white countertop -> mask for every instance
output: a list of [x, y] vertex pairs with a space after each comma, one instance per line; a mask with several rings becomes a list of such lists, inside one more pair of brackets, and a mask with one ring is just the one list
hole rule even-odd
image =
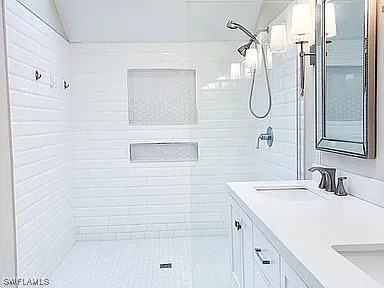
[[[343, 197], [338, 197], [317, 188], [317, 183], [310, 181], [277, 181], [273, 182], [250, 182], [228, 183], [231, 197], [235, 200], [282, 254], [285, 259], [294, 267], [310, 287], [343, 288], [384, 288], [333, 249], [332, 245], [384, 244], [384, 209], [351, 196]], [[301, 202], [280, 200], [266, 197], [257, 192], [254, 187], [266, 187], [271, 186], [277, 186], [303, 185], [323, 196], [324, 201], [305, 201]]]

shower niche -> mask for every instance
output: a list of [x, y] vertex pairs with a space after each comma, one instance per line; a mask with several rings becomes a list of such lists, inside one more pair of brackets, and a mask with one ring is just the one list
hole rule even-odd
[[174, 162], [193, 162], [198, 161], [198, 143], [190, 142], [171, 142], [167, 143], [140, 143], [130, 144], [130, 162], [133, 163]]
[[166, 69], [131, 69], [127, 71], [127, 87], [129, 102], [128, 113], [130, 125], [193, 125], [197, 123], [196, 78], [196, 70]]

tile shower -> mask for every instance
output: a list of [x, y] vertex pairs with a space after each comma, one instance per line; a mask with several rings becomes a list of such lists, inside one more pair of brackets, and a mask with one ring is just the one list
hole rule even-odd
[[[136, 248], [153, 254], [151, 260], [137, 263], [144, 266], [157, 265], [161, 261], [206, 263], [199, 268], [211, 270], [216, 276], [225, 274], [229, 257], [228, 238], [229, 232], [227, 196], [225, 182], [270, 179], [296, 179], [297, 169], [291, 163], [296, 160], [296, 98], [295, 51], [293, 47], [283, 56], [275, 56], [276, 66], [270, 70], [273, 76], [273, 89], [276, 94], [271, 116], [265, 121], [256, 121], [250, 116], [247, 106], [250, 80], [225, 80], [231, 63], [242, 61], [235, 51], [241, 42], [218, 42], [102, 44], [76, 44], [65, 41], [15, 0], [8, 0], [6, 6], [8, 59], [10, 77], [12, 132], [14, 153], [19, 275], [23, 277], [40, 277], [52, 275], [57, 287], [72, 287], [76, 281], [66, 282], [76, 273], [81, 273], [85, 266], [92, 266], [93, 272], [98, 271], [91, 263], [100, 262], [107, 266], [113, 261], [123, 261], [123, 258], [107, 258], [124, 250], [133, 252]], [[226, 276], [209, 279], [204, 285], [196, 283], [200, 270], [179, 264], [175, 282], [170, 283], [168, 275], [159, 287], [225, 287], [221, 281]], [[266, 131], [267, 123], [276, 128], [276, 146], [256, 151], [255, 144], [259, 133]], [[136, 277], [138, 269], [130, 262], [122, 265], [130, 277]], [[127, 287], [150, 287], [148, 283], [136, 282]], [[42, 78], [36, 81], [34, 75], [36, 69], [42, 73]], [[63, 80], [70, 82], [70, 89], [63, 89]], [[154, 283], [164, 277], [155, 272]], [[75, 287], [91, 287], [85, 283]], [[218, 248], [228, 253], [219, 253]]]
[[[247, 113], [246, 100], [248, 83], [240, 83], [237, 89], [201, 90], [200, 86], [226, 73], [229, 63], [223, 66], [222, 59], [233, 57], [233, 45], [226, 43], [192, 43], [155, 45], [147, 44], [118, 44], [110, 45], [88, 44], [76, 44], [71, 47], [72, 70], [74, 75], [72, 93], [72, 125], [74, 132], [73, 152], [74, 168], [73, 191], [78, 240], [123, 239], [155, 237], [186, 237], [192, 235], [226, 235], [227, 210], [225, 181], [249, 180], [254, 178], [255, 137], [254, 122]], [[173, 89], [179, 90], [182, 85], [184, 99], [169, 99]], [[129, 95], [139, 93], [131, 101], [127, 95], [127, 80], [134, 85], [129, 87]], [[132, 70], [141, 72], [131, 79]], [[169, 52], [169, 56], [162, 55], [163, 50]], [[163, 154], [168, 159], [156, 159]], [[203, 51], [216, 51], [212, 54]], [[197, 100], [195, 89], [197, 81]], [[155, 143], [170, 143], [161, 145]]]

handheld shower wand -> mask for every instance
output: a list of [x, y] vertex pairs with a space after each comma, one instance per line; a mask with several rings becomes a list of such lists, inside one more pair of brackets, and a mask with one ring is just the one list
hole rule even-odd
[[255, 35], [250, 32], [250, 31], [240, 24], [236, 22], [229, 20], [227, 23], [226, 27], [233, 30], [238, 29], [239, 29], [249, 37], [250, 39], [258, 44], [260, 44], [260, 43], [256, 37], [257, 37], [258, 33], [255, 34]]
[[269, 33], [269, 27], [264, 28], [257, 31], [254, 35], [242, 25], [233, 21], [229, 20], [226, 26], [230, 29], [239, 29], [250, 38], [249, 43], [245, 44], [238, 48], [238, 52], [244, 57], [246, 56], [246, 53], [253, 43], [260, 46], [262, 54], [264, 71], [265, 72], [266, 82], [268, 93], [269, 104], [266, 112], [262, 115], [258, 115], [253, 109], [252, 105], [254, 92], [254, 88], [256, 77], [256, 69], [253, 70], [252, 77], [252, 81], [250, 94], [249, 101], [249, 108], [251, 113], [255, 118], [259, 119], [263, 119], [267, 117], [270, 113], [272, 106], [272, 96], [268, 71], [267, 66], [267, 59], [264, 47], [256, 37], [262, 32]]

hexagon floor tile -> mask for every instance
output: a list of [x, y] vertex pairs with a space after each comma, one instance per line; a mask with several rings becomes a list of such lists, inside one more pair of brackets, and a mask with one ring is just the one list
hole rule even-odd
[[[163, 239], [150, 239], [119, 241], [95, 242], [81, 242], [76, 244], [50, 279], [52, 288], [229, 288], [230, 266], [230, 252], [229, 237], [216, 237], [175, 238]], [[172, 268], [160, 269], [160, 263], [172, 263]]]

